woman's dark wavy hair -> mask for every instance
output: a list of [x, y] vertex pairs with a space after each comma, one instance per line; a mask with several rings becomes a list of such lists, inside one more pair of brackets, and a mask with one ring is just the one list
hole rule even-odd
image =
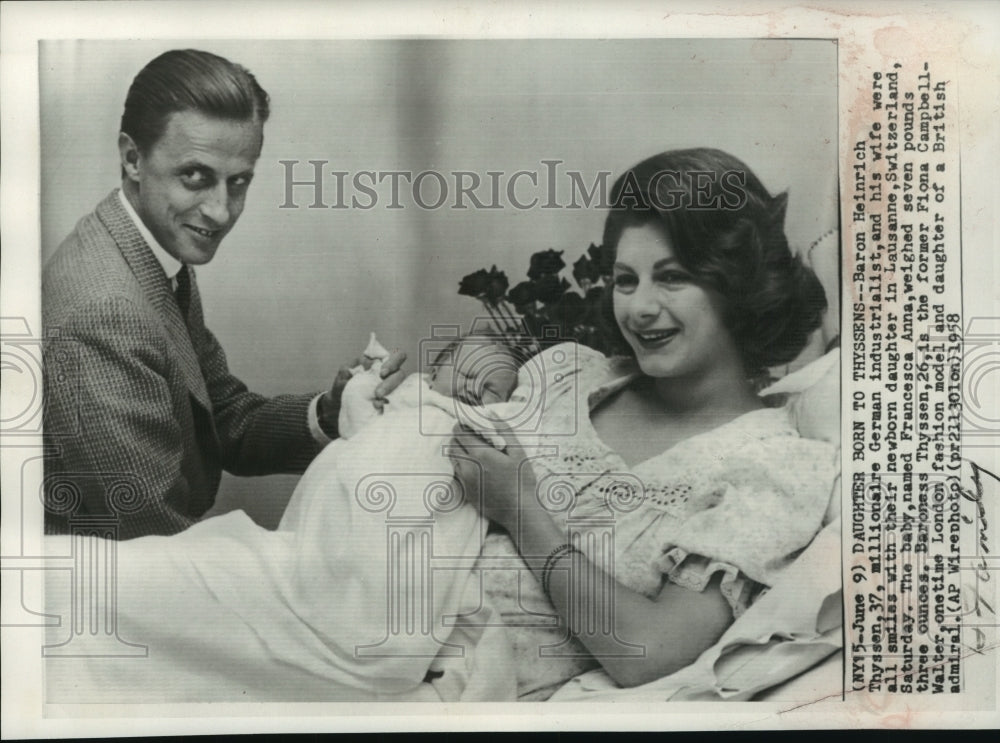
[[[766, 368], [790, 362], [803, 350], [811, 333], [818, 328], [827, 305], [824, 291], [814, 272], [791, 253], [783, 227], [787, 201], [785, 193], [772, 197], [754, 173], [739, 159], [716, 149], [699, 148], [664, 152], [638, 164], [617, 178], [611, 193], [611, 210], [605, 222], [602, 263], [608, 268], [614, 264], [621, 235], [627, 228], [654, 224], [665, 234], [680, 263], [701, 285], [719, 292], [725, 299], [724, 323], [737, 345], [749, 376], [759, 376]], [[607, 330], [625, 353], [632, 353], [613, 317], [613, 285], [606, 290], [601, 314]]]

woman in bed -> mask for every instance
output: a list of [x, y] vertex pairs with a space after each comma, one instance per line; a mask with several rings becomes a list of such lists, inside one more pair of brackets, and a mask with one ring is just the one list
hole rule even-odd
[[[820, 529], [836, 467], [832, 445], [800, 438], [785, 408], [767, 407], [755, 391], [768, 368], [794, 360], [821, 319], [826, 299], [816, 276], [791, 254], [783, 230], [786, 195], [772, 197], [747, 166], [722, 151], [701, 149], [666, 152], [639, 163], [616, 181], [602, 244], [614, 274], [605, 314], [622, 342], [623, 356], [609, 358], [585, 348], [552, 348], [543, 355], [546, 404], [538, 430], [560, 429], [578, 417], [575, 435], [556, 440], [558, 454], [533, 457], [525, 468], [524, 436], [508, 435], [505, 451], [483, 446], [475, 433], [460, 429], [456, 439], [481, 466], [484, 476], [458, 458], [455, 472], [485, 516], [506, 530], [487, 538], [483, 556], [519, 553], [532, 568], [536, 581], [496, 580], [491, 593], [502, 615], [557, 612], [576, 639], [559, 645], [565, 628], [512, 628], [521, 698], [545, 698], [567, 678], [599, 662], [618, 684], [632, 686], [665, 676], [693, 662], [763, 593]], [[613, 519], [613, 550], [587, 534], [587, 519]]]
[[[610, 358], [582, 346], [555, 345], [521, 367], [511, 400], [476, 409], [455, 402], [440, 378], [401, 385], [381, 415], [323, 452], [301, 479], [278, 532], [267, 532], [238, 512], [203, 522], [174, 537], [133, 540], [118, 545], [119, 637], [149, 645], [150, 657], [141, 663], [90, 662], [75, 665], [66, 683], [122, 695], [195, 700], [242, 699], [544, 699], [568, 679], [599, 665], [625, 687], [661, 677], [695, 660], [769, 586], [821, 528], [836, 462], [828, 444], [800, 438], [785, 408], [766, 408], [754, 387], [767, 368], [795, 358], [818, 323], [826, 302], [816, 277], [791, 255], [783, 231], [785, 196], [772, 197], [746, 166], [724, 153], [704, 149], [664, 153], [632, 168], [617, 181], [603, 240], [615, 269], [606, 320], [618, 330], [624, 354]], [[498, 347], [491, 366], [509, 377], [511, 355]], [[509, 427], [525, 409], [539, 412], [528, 426]], [[420, 697], [425, 675], [434, 683], [433, 695]]]

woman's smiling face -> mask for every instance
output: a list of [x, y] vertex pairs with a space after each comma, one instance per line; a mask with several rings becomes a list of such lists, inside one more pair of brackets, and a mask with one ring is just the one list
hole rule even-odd
[[677, 378], [706, 376], [724, 370], [731, 371], [734, 364], [742, 368], [742, 359], [723, 320], [725, 301], [721, 294], [696, 282], [691, 273], [680, 264], [667, 236], [655, 225], [627, 228], [620, 238], [613, 273], [613, 303], [615, 319], [625, 338], [634, 351], [642, 373], [652, 377]]

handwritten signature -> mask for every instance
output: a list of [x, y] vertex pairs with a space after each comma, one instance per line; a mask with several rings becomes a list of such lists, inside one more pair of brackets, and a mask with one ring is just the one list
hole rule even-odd
[[[984, 500], [985, 487], [982, 476], [984, 474], [1000, 485], [1000, 476], [970, 460], [966, 460], [972, 468], [972, 488], [960, 486], [958, 491], [964, 499], [976, 504], [976, 517], [962, 516], [963, 522], [967, 524], [978, 523], [979, 531], [978, 548], [977, 552], [978, 560], [975, 566], [976, 583], [972, 590], [974, 597], [974, 604], [970, 612], [979, 617], [984, 617], [984, 610], [994, 617], [996, 614], [995, 610], [980, 593], [979, 586], [980, 582], [986, 583], [991, 580], [990, 571], [986, 561], [986, 555], [990, 554], [988, 543], [988, 525]], [[970, 648], [980, 653], [985, 648], [987, 641], [985, 633], [978, 627], [972, 626], [976, 640]]]

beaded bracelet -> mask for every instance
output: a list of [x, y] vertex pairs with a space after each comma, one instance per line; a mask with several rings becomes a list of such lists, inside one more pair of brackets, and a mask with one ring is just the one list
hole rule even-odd
[[550, 591], [550, 584], [551, 574], [555, 567], [556, 562], [563, 557], [574, 552], [583, 555], [583, 552], [573, 545], [569, 543], [564, 543], [553, 550], [548, 556], [544, 564], [541, 575], [541, 585], [543, 592], [548, 599], [550, 603], [553, 603]]

